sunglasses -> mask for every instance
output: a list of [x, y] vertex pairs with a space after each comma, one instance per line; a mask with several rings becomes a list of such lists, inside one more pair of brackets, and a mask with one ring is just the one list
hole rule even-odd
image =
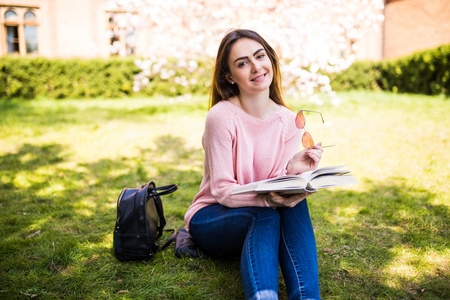
[[[304, 133], [302, 137], [302, 143], [305, 148], [309, 148], [313, 146], [314, 144], [313, 138], [312, 138], [311, 134], [307, 131], [306, 126], [306, 120], [304, 115], [303, 112], [311, 112], [320, 114], [323, 123], [325, 123], [322, 115], [320, 112], [308, 110], [301, 110], [297, 113], [295, 121], [297, 128], [305, 130], [304, 131]], [[322, 148], [327, 147], [331, 147], [335, 145], [329, 145], [327, 146], [322, 146]]]

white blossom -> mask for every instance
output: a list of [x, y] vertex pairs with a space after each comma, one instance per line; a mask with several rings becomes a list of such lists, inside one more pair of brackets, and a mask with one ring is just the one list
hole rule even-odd
[[[127, 55], [131, 53], [147, 59], [134, 61], [142, 71], [142, 76], [148, 78], [158, 76], [165, 81], [174, 77], [176, 68], [186, 69], [190, 75], [198, 70], [197, 58], [215, 57], [221, 39], [228, 30], [234, 28], [246, 28], [255, 30], [262, 35], [277, 52], [280, 58], [285, 94], [303, 97], [312, 95], [319, 90], [334, 98], [327, 73], [339, 72], [349, 67], [355, 60], [361, 38], [368, 32], [379, 29], [384, 17], [382, 13], [384, 0], [198, 0], [110, 0], [107, 7], [110, 12], [112, 22], [117, 25], [109, 34], [112, 36], [127, 35], [126, 41], [115, 41], [110, 49], [112, 54]], [[199, 82], [185, 77], [176, 77], [175, 81], [185, 87]], [[137, 75], [133, 89], [145, 87], [145, 81]], [[313, 96], [312, 101], [319, 104], [323, 101]], [[177, 63], [170, 63], [166, 58], [178, 59]], [[209, 86], [211, 82], [203, 82], [204, 86]]]

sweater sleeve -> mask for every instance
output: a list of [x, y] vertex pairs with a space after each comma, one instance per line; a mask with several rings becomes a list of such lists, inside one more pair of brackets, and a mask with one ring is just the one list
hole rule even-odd
[[235, 174], [236, 165], [233, 155], [233, 144], [236, 138], [236, 134], [233, 121], [233, 113], [228, 110], [223, 111], [211, 109], [206, 119], [204, 136], [203, 137], [203, 145], [205, 152], [205, 171], [210, 175], [210, 188], [211, 194], [218, 203], [228, 207], [263, 206], [269, 206], [264, 195], [246, 194], [234, 195], [230, 195], [233, 188], [240, 185], [237, 181]]

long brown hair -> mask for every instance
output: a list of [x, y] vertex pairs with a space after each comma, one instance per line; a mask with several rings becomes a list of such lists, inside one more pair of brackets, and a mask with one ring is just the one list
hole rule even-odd
[[270, 89], [269, 96], [273, 101], [279, 105], [286, 106], [282, 99], [281, 90], [281, 75], [278, 56], [271, 46], [257, 33], [251, 30], [241, 29], [236, 29], [227, 33], [221, 42], [218, 51], [215, 64], [211, 88], [210, 95], [210, 108], [222, 100], [226, 100], [234, 96], [239, 95], [239, 89], [237, 85], [233, 85], [226, 80], [226, 76], [230, 71], [228, 64], [228, 59], [233, 43], [242, 38], [249, 38], [261, 44], [269, 57], [272, 65], [273, 73], [273, 79], [269, 89]]

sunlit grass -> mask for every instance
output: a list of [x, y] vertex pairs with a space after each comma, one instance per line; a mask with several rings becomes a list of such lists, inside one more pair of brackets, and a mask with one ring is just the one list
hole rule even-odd
[[[114, 258], [112, 250], [112, 231], [116, 215], [116, 201], [122, 187], [136, 187], [151, 179], [159, 185], [177, 183], [180, 187], [177, 192], [163, 198], [168, 228], [182, 227], [184, 213], [198, 190], [203, 170], [201, 139], [207, 107], [207, 96], [188, 101], [171, 103], [166, 99], [66, 100], [0, 101], [0, 256], [0, 298], [25, 298], [154, 299], [241, 299], [243, 294], [237, 261], [224, 261], [176, 259], [171, 248], [159, 254], [149, 263], [120, 263]], [[348, 187], [325, 190], [310, 197], [308, 202], [316, 234], [322, 295], [326, 299], [450, 299], [450, 243], [449, 208], [450, 156], [449, 152], [450, 120], [448, 116], [450, 101], [442, 97], [366, 92], [341, 93], [342, 105], [315, 106], [304, 100], [287, 99], [293, 109], [303, 108], [322, 111], [327, 124], [323, 125], [315, 114], [307, 115], [308, 127], [316, 142], [337, 145], [324, 151], [322, 165], [346, 164], [361, 183]], [[286, 299], [284, 282], [280, 280], [280, 299]]]

